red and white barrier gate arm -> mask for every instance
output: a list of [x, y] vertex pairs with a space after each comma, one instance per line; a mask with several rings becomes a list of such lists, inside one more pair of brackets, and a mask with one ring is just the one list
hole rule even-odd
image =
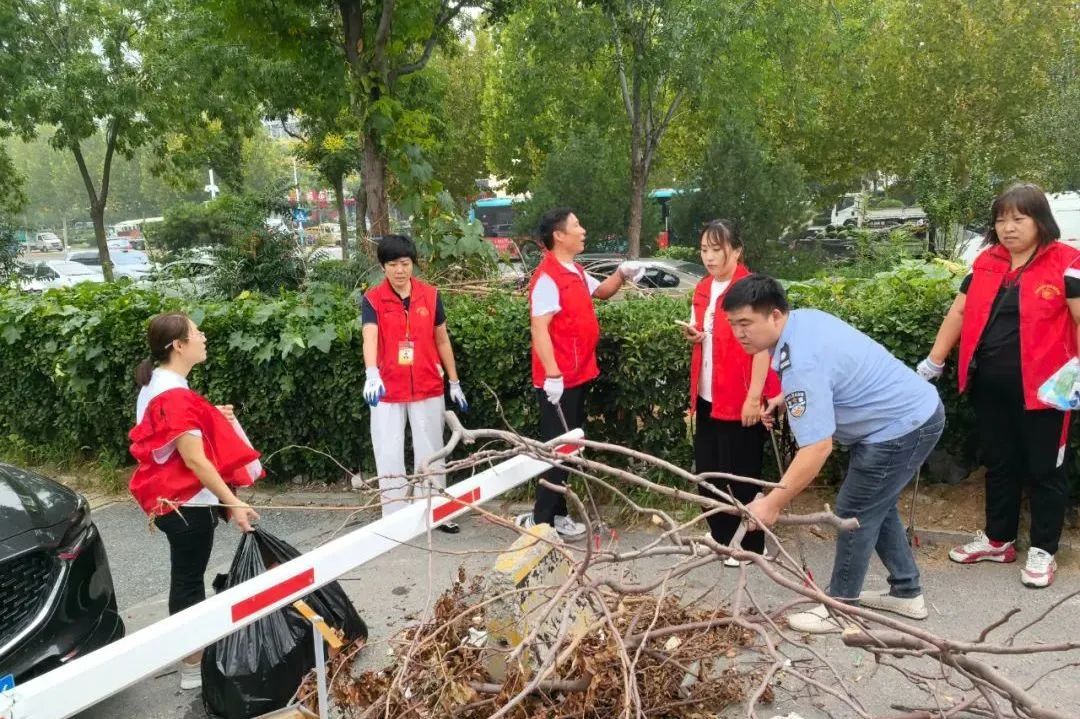
[[[474, 504], [481, 504], [545, 472], [551, 464], [529, 456], [517, 456], [447, 488], [452, 498], [438, 497], [421, 501], [353, 531], [224, 592], [65, 665], [0, 694], [0, 719], [65, 719], [105, 699], [252, 622], [300, 598], [370, 560], [426, 532], [429, 525], [433, 527], [462, 515]], [[579, 428], [550, 441], [549, 446], [584, 436]], [[568, 454], [578, 447], [564, 444], [558, 450]]]

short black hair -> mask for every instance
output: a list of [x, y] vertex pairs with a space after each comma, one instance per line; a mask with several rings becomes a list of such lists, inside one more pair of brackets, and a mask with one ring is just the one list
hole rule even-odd
[[389, 234], [376, 238], [377, 248], [377, 259], [380, 265], [384, 265], [392, 261], [408, 257], [413, 263], [417, 263], [417, 251], [414, 243], [408, 236], [397, 234]]
[[1034, 220], [1038, 234], [1038, 246], [1042, 247], [1060, 239], [1061, 233], [1046, 196], [1039, 186], [1029, 183], [1021, 183], [1013, 185], [996, 197], [991, 205], [990, 222], [984, 245], [989, 246], [1000, 244], [1000, 240], [997, 236], [995, 225], [998, 218], [1008, 210], [1013, 210]]
[[573, 212], [572, 208], [564, 207], [559, 207], [547, 211], [542, 215], [538, 223], [537, 232], [540, 240], [546, 249], [551, 250], [554, 244], [554, 233], [556, 230], [561, 231], [565, 230], [565, 224], [567, 219]]
[[734, 283], [725, 294], [723, 301], [723, 311], [729, 312], [749, 306], [756, 312], [762, 314], [769, 314], [774, 310], [779, 310], [786, 315], [789, 311], [789, 305], [785, 291], [779, 281], [769, 275], [758, 273], [754, 273]]

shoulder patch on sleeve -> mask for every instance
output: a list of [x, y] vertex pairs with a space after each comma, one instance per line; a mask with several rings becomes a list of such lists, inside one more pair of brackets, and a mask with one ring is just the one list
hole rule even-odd
[[778, 372], [781, 374], [791, 367], [791, 361], [789, 345], [786, 342], [779, 350]]
[[799, 418], [804, 414], [807, 408], [807, 399], [805, 391], [797, 391], [786, 394], [785, 398], [785, 403], [788, 413], [794, 418]]

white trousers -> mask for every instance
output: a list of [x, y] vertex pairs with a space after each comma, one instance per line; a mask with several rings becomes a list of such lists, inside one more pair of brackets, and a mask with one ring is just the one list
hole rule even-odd
[[[419, 471], [424, 462], [443, 446], [444, 414], [444, 399], [441, 395], [421, 401], [403, 403], [380, 402], [371, 409], [371, 435], [384, 517], [407, 506], [409, 499], [409, 483], [405, 476], [405, 435], [406, 421], [411, 428], [413, 441], [414, 473]], [[445, 475], [440, 473], [425, 479], [441, 489], [446, 487]], [[413, 500], [426, 499], [423, 487], [417, 486], [413, 491]], [[440, 460], [432, 464], [432, 469], [444, 467], [444, 461]]]

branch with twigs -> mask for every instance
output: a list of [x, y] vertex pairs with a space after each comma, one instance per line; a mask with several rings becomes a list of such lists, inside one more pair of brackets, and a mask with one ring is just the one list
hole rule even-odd
[[[740, 548], [742, 529], [728, 546], [716, 543], [703, 529], [705, 514], [720, 512], [751, 518], [745, 507], [720, 487], [739, 480], [768, 487], [763, 480], [716, 473], [700, 475], [636, 450], [589, 440], [566, 440], [582, 449], [572, 456], [509, 430], [467, 429], [449, 412], [450, 442], [410, 477], [414, 502], [449, 496], [432, 482], [433, 475], [470, 471], [522, 454], [564, 469], [586, 486], [593, 484], [660, 531], [638, 548], [620, 548], [616, 544], [547, 542], [569, 568], [564, 581], [519, 592], [537, 598], [516, 645], [495, 649], [482, 640], [485, 614], [497, 599], [487, 595], [484, 575], [468, 579], [462, 568], [454, 585], [439, 594], [433, 584], [431, 563], [439, 554], [427, 541], [429, 597], [419, 622], [391, 637], [392, 666], [355, 677], [337, 667], [331, 694], [344, 717], [460, 717], [464, 719], [515, 717], [696, 717], [740, 706], [744, 716], [753, 719], [782, 691], [801, 701], [832, 701], [846, 713], [866, 719], [883, 717], [830, 660], [821, 643], [787, 629], [783, 615], [796, 607], [822, 603], [846, 629], [837, 642], [871, 656], [875, 670], [893, 671], [918, 696], [933, 697], [933, 707], [894, 707], [891, 719], [940, 719], [979, 716], [1019, 719], [1063, 719], [1070, 716], [1032, 693], [1044, 677], [1080, 665], [1063, 657], [1080, 648], [1080, 641], [1017, 643], [1017, 636], [1048, 620], [1077, 592], [1060, 599], [1001, 642], [990, 643], [989, 636], [1008, 624], [1020, 610], [989, 618], [975, 641], [951, 639], [897, 618], [839, 601], [812, 583], [775, 533], [766, 529], [776, 560]], [[721, 604], [682, 600], [676, 587], [688, 576], [730, 558], [741, 562], [733, 592]], [[1022, 683], [986, 657], [1049, 655], [1063, 655], [1061, 663], [1029, 683]], [[633, 502], [624, 489], [636, 487], [701, 509], [689, 520]], [[796, 526], [814, 524], [840, 532], [857, 527], [855, 520], [839, 518], [826, 508], [818, 513], [781, 516], [780, 523]], [[584, 520], [590, 538], [602, 520], [592, 515], [573, 488], [540, 480], [545, 487], [561, 494]], [[496, 682], [485, 667], [493, 651], [505, 659], [506, 677]], [[772, 607], [759, 596], [762, 579], [788, 598]], [[485, 518], [509, 531], [524, 532], [512, 522], [474, 505]], [[450, 461], [455, 447], [485, 442], [481, 451]], [[627, 569], [644, 562], [662, 565], [637, 579]], [[583, 627], [574, 615], [583, 604], [596, 608]], [[698, 485], [715, 490], [713, 497], [697, 494]]]

